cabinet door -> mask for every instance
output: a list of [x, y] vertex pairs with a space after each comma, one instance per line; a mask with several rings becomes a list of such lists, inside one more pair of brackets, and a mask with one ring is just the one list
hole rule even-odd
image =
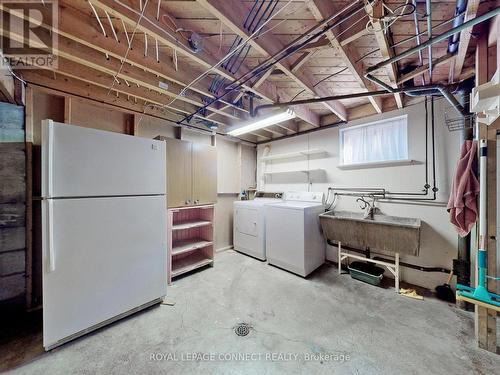
[[215, 147], [208, 145], [193, 143], [193, 198], [194, 204], [207, 204], [216, 203], [217, 199], [217, 155]]
[[167, 197], [168, 207], [178, 207], [192, 204], [192, 143], [176, 139], [167, 139]]

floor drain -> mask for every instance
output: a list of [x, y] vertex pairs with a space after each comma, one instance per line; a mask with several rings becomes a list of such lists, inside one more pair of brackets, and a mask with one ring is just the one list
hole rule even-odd
[[247, 336], [250, 332], [250, 328], [252, 327], [246, 323], [238, 323], [234, 328], [235, 333], [239, 336]]

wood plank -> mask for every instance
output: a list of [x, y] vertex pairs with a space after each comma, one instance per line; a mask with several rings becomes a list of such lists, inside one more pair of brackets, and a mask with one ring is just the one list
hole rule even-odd
[[25, 279], [24, 274], [17, 274], [13, 275], [4, 277], [0, 277], [0, 301], [11, 299], [22, 296], [25, 292]]
[[4, 252], [0, 254], [0, 277], [16, 273], [23, 273], [25, 270], [25, 250], [17, 250], [19, 251]]
[[[4, 100], [12, 104], [16, 104], [16, 96], [15, 89], [14, 78], [10, 72], [7, 67], [3, 63], [0, 69], [0, 94], [3, 96]], [[2, 62], [4, 59], [4, 54], [0, 49], [0, 58]]]
[[[384, 28], [384, 24], [379, 21], [373, 21], [374, 33], [381, 53], [384, 60], [388, 59], [394, 56], [394, 52], [392, 48], [389, 48], [391, 44], [386, 33], [383, 32]], [[379, 1], [373, 5], [366, 5], [365, 9], [367, 13], [376, 19], [383, 17], [384, 13], [384, 8], [382, 7], [382, 3], [383, 2]], [[389, 64], [386, 69], [389, 76], [391, 82], [395, 84], [397, 81], [398, 76], [397, 65], [393, 64]], [[403, 107], [403, 99], [401, 94], [395, 94], [394, 97], [396, 101], [398, 109]]]
[[[339, 54], [342, 60], [356, 80], [360, 84], [362, 88], [369, 91], [374, 91], [378, 88], [371, 82], [364, 77], [364, 68], [361, 62], [358, 61], [360, 57], [357, 51], [349, 46], [342, 46], [341, 42], [338, 40], [333, 31], [328, 31], [326, 35], [335, 51]], [[317, 0], [313, 0], [308, 3], [309, 8], [317, 20], [321, 21], [329, 17], [339, 11], [340, 9], [333, 4], [333, 2], [328, 2]], [[382, 98], [378, 97], [367, 97], [378, 114], [383, 112]]]
[[[457, 53], [457, 57], [455, 61], [455, 64], [450, 67], [450, 81], [452, 82], [456, 77], [460, 77], [465, 61], [470, 42], [471, 36], [471, 29], [466, 29], [460, 32], [459, 46]], [[466, 22], [476, 17], [476, 16], [480, 2], [480, 0], [469, 0], [467, 3], [467, 7], [464, 19], [464, 22]]]
[[[220, 49], [205, 38], [204, 45], [204, 51], [201, 53], [195, 53], [189, 48], [181, 47], [174, 41], [179, 39], [177, 37], [167, 36], [164, 25], [156, 20], [156, 10], [149, 6], [146, 10], [138, 29], [142, 32], [157, 38], [159, 42], [177, 50], [188, 58], [203, 66], [205, 68], [211, 68], [215, 65], [213, 71], [222, 76], [233, 81], [237, 81], [237, 78], [217, 65], [218, 60], [222, 57], [218, 50]], [[93, 4], [113, 15], [121, 18], [128, 24], [134, 27], [137, 23], [138, 19], [138, 15], [124, 8], [119, 6], [111, 0], [95, 0]], [[244, 88], [257, 94], [268, 100], [276, 102], [278, 98], [278, 92], [272, 83], [265, 81], [257, 90], [248, 85], [243, 85]], [[246, 64], [242, 64], [239, 71], [240, 74], [244, 74], [250, 70]], [[184, 23], [178, 21], [178, 27], [182, 27], [186, 29], [190, 29], [189, 24], [184, 27]]]
[[14, 203], [12, 204], [0, 204], [0, 228], [21, 227], [25, 227], [25, 205], [21, 203]]
[[[233, 3], [233, 6], [229, 7], [221, 0], [198, 0], [196, 1], [225, 24], [234, 32], [245, 39], [250, 35], [243, 25], [243, 22], [248, 11], [245, 6], [239, 3]], [[309, 72], [297, 72], [293, 73], [291, 70], [291, 60], [288, 58], [274, 65], [298, 83], [309, 92], [319, 96], [328, 96], [327, 90], [322, 87], [314, 87], [312, 74]], [[266, 36], [257, 40], [253, 39], [248, 42], [257, 50], [267, 56], [271, 56], [288, 47], [282, 44], [280, 40], [271, 33], [267, 33]], [[347, 114], [344, 105], [338, 101], [330, 101], [322, 104], [342, 119], [347, 119]], [[263, 32], [267, 31], [265, 27], [261, 31]], [[313, 124], [317, 126], [320, 124]]]
[[[490, 247], [490, 236], [496, 237], [496, 182], [494, 187], [490, 185], [491, 180], [496, 181], [496, 133], [497, 121], [490, 126], [496, 125], [490, 131], [485, 124], [478, 124], [477, 139], [488, 139], [488, 159], [487, 174], [488, 185], [487, 220], [488, 222], [486, 248], [488, 260], [488, 274], [491, 272], [495, 273], [496, 265], [496, 246]], [[478, 346], [483, 349], [496, 353], [497, 348], [496, 341], [496, 321], [497, 315], [495, 311], [481, 306], [476, 306], [475, 313], [475, 326], [477, 337]], [[477, 40], [476, 51], [476, 85], [480, 85], [488, 82], [488, 47], [487, 32], [482, 32]], [[479, 245], [477, 242], [475, 248], [476, 252]], [[493, 212], [489, 207], [494, 207]], [[477, 271], [476, 273], [476, 284], [477, 282]], [[494, 225], [493, 229], [490, 224]], [[495, 262], [491, 265], [491, 261]]]
[[[134, 65], [121, 66], [121, 60], [126, 53], [126, 48], [122, 55], [115, 53], [109, 58], [98, 49], [94, 49], [89, 46], [87, 40], [80, 37], [81, 31], [78, 32], [78, 38], [64, 31], [61, 25], [57, 28], [44, 24], [47, 30], [44, 31], [40, 30], [39, 33], [44, 32], [49, 34], [49, 29], [59, 33], [58, 45], [55, 51], [56, 54], [68, 60], [100, 71], [109, 75], [107, 86], [110, 87], [113, 85], [113, 77], [118, 71], [122, 72], [116, 76], [119, 80], [116, 86], [120, 85], [125, 86], [127, 82], [146, 87], [149, 89], [172, 98], [176, 97], [184, 87], [176, 83], [169, 82], [167, 91], [162, 84], [162, 80], [158, 78], [159, 71], [159, 66], [167, 65], [169, 64], [159, 64], [154, 60], [154, 66], [158, 68], [153, 72], [143, 70], [137, 66], [137, 60], [129, 61]], [[82, 23], [82, 14], [78, 18], [78, 14], [68, 8], [62, 8], [61, 12], [66, 16], [64, 19], [66, 23], [78, 24]], [[186, 95], [181, 96], [176, 100], [179, 102], [186, 102], [198, 106], [203, 106], [201, 98], [188, 90]], [[214, 107], [209, 110], [231, 118], [237, 119], [239, 118], [231, 113], [219, 111]], [[20, 41], [23, 39], [23, 35], [13, 32], [9, 29], [9, 37], [14, 40]], [[137, 45], [129, 54], [130, 56], [139, 54], [141, 46]], [[17, 16], [34, 21], [25, 14], [13, 13]], [[144, 64], [144, 55], [139, 55]], [[73, 74], [77, 74], [79, 69], [74, 69]], [[207, 92], [206, 96], [213, 96]], [[89, 29], [87, 25], [83, 30]], [[109, 44], [109, 39], [104, 37]], [[84, 31], [83, 36], [88, 35]], [[190, 111], [194, 112], [194, 106]], [[32, 44], [37, 45], [36, 41]]]
[[[404, 75], [400, 76], [397, 82], [399, 85], [407, 81], [415, 78], [427, 72], [429, 68], [429, 64], [428, 63], [416, 68], [412, 71]], [[451, 61], [452, 61], [456, 58], [456, 54], [447, 54], [443, 56], [434, 60], [433, 63], [433, 68], [437, 68], [439, 66], [444, 65]]]
[[14, 227], [12, 228], [0, 228], [0, 252], [24, 249], [25, 247], [25, 229], [22, 227]]

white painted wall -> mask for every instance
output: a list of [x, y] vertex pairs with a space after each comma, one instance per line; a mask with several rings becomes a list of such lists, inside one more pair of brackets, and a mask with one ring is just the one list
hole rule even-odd
[[[327, 192], [327, 187], [380, 187], [395, 191], [422, 191], [425, 180], [425, 113], [423, 103], [402, 109], [351, 122], [347, 126], [351, 126], [404, 114], [408, 114], [409, 154], [410, 158], [423, 163], [416, 165], [383, 167], [351, 170], [342, 170], [338, 168], [339, 162], [339, 128], [331, 128], [287, 139], [264, 144], [258, 146], [258, 161], [266, 145], [271, 147], [270, 154], [276, 154], [318, 148], [326, 149], [328, 154], [308, 159], [280, 160], [257, 164], [258, 188], [268, 191], [306, 190]], [[447, 103], [439, 99], [435, 103], [436, 149], [437, 161], [436, 165], [438, 193], [438, 204], [428, 205], [413, 203], [379, 203], [378, 207], [386, 214], [407, 217], [414, 217], [422, 219], [421, 244], [419, 257], [405, 256], [401, 260], [426, 266], [452, 267], [452, 260], [457, 254], [457, 235], [449, 221], [445, 205], [448, 199], [451, 182], [459, 152], [460, 137], [458, 132], [449, 132], [444, 122], [444, 113]], [[439, 273], [426, 273], [402, 267], [402, 279], [408, 282], [430, 288], [446, 281], [446, 275]], [[324, 173], [313, 173], [308, 177], [306, 173], [289, 173], [267, 177], [262, 187], [261, 179], [264, 165], [267, 171], [279, 171], [324, 169]], [[350, 197], [341, 197], [337, 209], [361, 211], [354, 199]], [[327, 258], [336, 261], [336, 250], [330, 247], [327, 252]]]

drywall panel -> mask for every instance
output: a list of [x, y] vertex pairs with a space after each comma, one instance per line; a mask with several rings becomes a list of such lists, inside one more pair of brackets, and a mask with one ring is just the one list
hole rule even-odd
[[245, 189], [252, 188], [256, 187], [256, 160], [257, 154], [256, 147], [243, 144], [241, 144], [241, 174], [240, 191]]
[[217, 155], [218, 183], [217, 185], [218, 193], [227, 194], [237, 194], [240, 190], [240, 159], [238, 147], [238, 143], [225, 140], [221, 137], [217, 137]]
[[215, 207], [215, 251], [229, 248], [233, 246], [233, 202], [238, 199], [238, 194], [219, 194], [217, 203]]
[[[270, 143], [270, 155], [317, 148], [325, 149], [327, 154], [313, 157], [257, 163], [259, 188], [270, 191], [304, 190], [327, 192], [328, 187], [376, 187], [385, 188], [391, 191], [416, 192], [422, 191], [425, 181], [425, 109], [422, 103], [399, 110], [385, 113], [361, 120], [351, 122], [346, 126], [351, 126], [404, 114], [408, 114], [409, 156], [420, 163], [412, 165], [346, 170], [339, 169], [339, 128], [332, 128]], [[406, 202], [380, 203], [378, 205], [383, 213], [397, 216], [421, 218], [423, 222], [420, 253], [419, 257], [402, 257], [402, 260], [426, 266], [438, 266], [451, 268], [453, 259], [457, 252], [457, 235], [449, 221], [445, 205], [449, 196], [451, 182], [459, 152], [460, 138], [458, 132], [449, 132], [444, 121], [444, 114], [448, 106], [442, 99], [435, 102], [436, 150], [436, 184], [439, 189], [437, 201], [440, 205], [426, 205]], [[424, 273], [402, 267], [402, 280], [429, 288], [445, 282], [446, 275], [439, 273]], [[264, 170], [268, 172], [323, 169], [325, 173], [321, 179], [308, 179], [306, 173], [284, 173], [261, 179]], [[338, 200], [337, 209], [360, 211], [360, 207], [352, 197], [342, 197]], [[327, 254], [328, 259], [336, 260], [336, 252], [330, 247]], [[258, 146], [258, 158], [262, 155], [266, 144]]]

